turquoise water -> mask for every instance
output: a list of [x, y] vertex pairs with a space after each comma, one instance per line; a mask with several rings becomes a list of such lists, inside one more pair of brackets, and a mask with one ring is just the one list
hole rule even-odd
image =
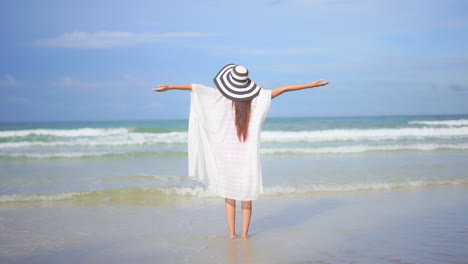
[[[440, 185], [466, 185], [468, 181], [468, 167], [465, 163], [468, 158], [468, 114], [445, 116], [334, 117], [310, 118], [269, 118], [265, 123], [262, 135], [262, 160], [265, 195], [293, 195], [305, 193], [325, 192], [382, 191], [401, 188], [427, 188]], [[20, 123], [0, 123], [0, 203], [32, 201], [74, 199], [86, 197], [97, 197], [101, 199], [131, 193], [132, 197], [197, 196], [208, 195], [201, 184], [187, 178], [187, 120], [153, 120], [149, 121], [104, 121]]]

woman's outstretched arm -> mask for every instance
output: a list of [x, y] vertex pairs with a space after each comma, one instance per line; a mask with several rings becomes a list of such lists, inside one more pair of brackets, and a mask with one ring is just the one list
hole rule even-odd
[[285, 92], [294, 91], [310, 88], [318, 87], [323, 86], [328, 84], [330, 82], [321, 82], [323, 81], [322, 79], [308, 84], [291, 85], [285, 86], [284, 86], [273, 89], [271, 93], [271, 97], [272, 99], [280, 95]]
[[175, 85], [162, 84], [158, 86], [160, 87], [158, 88], [152, 88], [153, 91], [162, 92], [169, 90], [175, 89], [178, 90], [192, 90], [192, 86], [191, 84]]

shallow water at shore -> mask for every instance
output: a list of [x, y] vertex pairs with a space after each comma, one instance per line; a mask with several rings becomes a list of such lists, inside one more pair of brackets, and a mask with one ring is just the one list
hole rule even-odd
[[[224, 204], [222, 198], [209, 198], [181, 197], [156, 204], [140, 205], [114, 202], [95, 204], [89, 204], [76, 201], [46, 201], [22, 204], [22, 206], [0, 208], [0, 224], [2, 231], [0, 258], [1, 263], [127, 263], [131, 262], [146, 263], [351, 263], [465, 263], [468, 259], [467, 249], [468, 241], [468, 212], [468, 193], [466, 187], [456, 186], [441, 186], [432, 188], [392, 191], [339, 193], [314, 195], [300, 195], [263, 198], [255, 202], [249, 239], [228, 239], [224, 215]], [[240, 230], [240, 215], [236, 226]]]

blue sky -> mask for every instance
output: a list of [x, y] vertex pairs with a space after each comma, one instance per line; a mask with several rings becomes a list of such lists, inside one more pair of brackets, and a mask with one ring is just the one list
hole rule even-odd
[[446, 0], [405, 1], [385, 0], [235, 1], [48, 1], [19, 1], [8, 0], [0, 2], [0, 101], [1, 121], [115, 120], [144, 119], [188, 119], [190, 96], [186, 91], [153, 92], [151, 88], [164, 83], [178, 84], [197, 83], [214, 86], [212, 79], [221, 67], [229, 63], [243, 64], [249, 69], [250, 77], [265, 89], [272, 89], [278, 86], [310, 82], [321, 78], [331, 83], [327, 86], [315, 89], [284, 94], [273, 101], [269, 117], [298, 116], [399, 115], [418, 114], [468, 114], [468, 1]]

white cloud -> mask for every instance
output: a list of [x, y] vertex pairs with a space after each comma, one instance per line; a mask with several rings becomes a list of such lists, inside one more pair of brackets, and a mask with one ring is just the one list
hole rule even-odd
[[108, 91], [113, 90], [113, 91], [130, 89], [139, 88], [146, 88], [150, 89], [151, 87], [150, 83], [146, 81], [136, 78], [130, 75], [124, 75], [123, 79], [104, 82], [92, 82], [75, 79], [67, 76], [61, 78], [57, 81], [53, 83], [54, 86], [62, 88], [74, 89], [78, 89], [83, 91], [88, 90], [96, 91], [97, 90], [104, 91]]
[[5, 74], [3, 80], [0, 80], [0, 87], [15, 86], [19, 85], [19, 84], [13, 76], [9, 74]]
[[93, 33], [83, 32], [67, 32], [59, 36], [53, 38], [36, 40], [34, 43], [39, 46], [69, 48], [83, 48], [87, 49], [120, 47], [125, 46], [130, 46], [145, 43], [151, 43], [164, 41], [175, 38], [192, 37], [198, 37], [215, 36], [219, 34], [196, 32], [182, 32], [158, 34], [152, 33], [115, 32], [102, 31]]

